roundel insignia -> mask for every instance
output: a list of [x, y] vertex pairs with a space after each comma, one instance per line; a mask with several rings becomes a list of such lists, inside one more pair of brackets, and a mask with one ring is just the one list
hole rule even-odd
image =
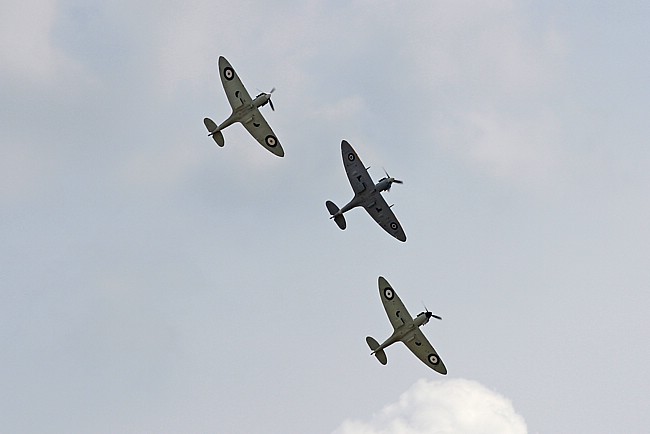
[[398, 228], [398, 224], [395, 222], [391, 222], [390, 224], [390, 228], [393, 230], [397, 230]]
[[384, 295], [386, 299], [391, 300], [393, 299], [394, 295], [392, 288], [388, 287], [384, 289]]
[[266, 135], [265, 141], [266, 145], [270, 147], [274, 147], [277, 146], [277, 139], [272, 135], [268, 135], [267, 137]]
[[348, 154], [347, 157], [349, 161], [354, 161], [356, 157], [355, 158], [354, 152], [353, 154], [352, 152]]
[[437, 355], [432, 353], [433, 354], [428, 355], [428, 360], [431, 364], [436, 365], [439, 363], [439, 359]]
[[235, 75], [234, 70], [230, 67], [226, 67], [223, 72], [224, 76], [227, 80], [231, 80], [233, 79]]

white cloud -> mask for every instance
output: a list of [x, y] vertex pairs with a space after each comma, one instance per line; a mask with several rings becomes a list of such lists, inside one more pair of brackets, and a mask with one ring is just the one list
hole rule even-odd
[[269, 67], [269, 54], [275, 55], [277, 50], [282, 50], [283, 67], [292, 63], [285, 50], [291, 51], [291, 58], [295, 57], [304, 28], [291, 25], [286, 27], [282, 20], [287, 19], [275, 9], [276, 3], [270, 8], [258, 2], [246, 0], [235, 3], [222, 3], [214, 14], [205, 12], [214, 8], [214, 2], [207, 0], [197, 0], [190, 3], [176, 0], [172, 0], [160, 6], [156, 1], [155, 13], [158, 19], [153, 23], [156, 45], [157, 62], [156, 66], [157, 84], [168, 94], [173, 94], [183, 85], [200, 83], [201, 87], [206, 83], [218, 82], [217, 61], [219, 55], [227, 57], [244, 76], [244, 82], [251, 86], [248, 90], [252, 93], [257, 89], [245, 80], [252, 72], [244, 72], [242, 60], [249, 59], [250, 65]]
[[50, 33], [55, 19], [56, 5], [54, 0], [45, 2], [37, 0], [22, 2], [0, 2], [0, 56], [2, 69], [17, 75], [26, 74], [41, 76], [50, 73], [56, 61], [56, 53], [51, 44]]
[[556, 93], [561, 96], [563, 65], [567, 52], [564, 36], [551, 22], [538, 21], [533, 27], [531, 12], [525, 5], [517, 1], [485, 2], [455, 2], [437, 1], [423, 3], [416, 7], [397, 11], [392, 3], [380, 14], [376, 11], [367, 13], [368, 27], [380, 28], [395, 39], [402, 42], [392, 49], [392, 61], [387, 60], [387, 72], [400, 79], [388, 83], [413, 103], [410, 110], [423, 112], [429, 121], [422, 132], [466, 161], [478, 171], [501, 179], [530, 182], [540, 185], [556, 175], [564, 157], [557, 145], [562, 139], [562, 125], [557, 116], [558, 107], [551, 106], [549, 95]]
[[563, 157], [560, 146], [560, 121], [551, 113], [540, 113], [532, 118], [526, 116], [520, 117], [494, 111], [470, 111], [459, 116], [458, 123], [451, 128], [442, 128], [438, 131], [443, 142], [460, 154], [469, 162], [484, 172], [496, 178], [516, 179], [541, 185], [547, 185], [554, 178], [558, 163]]
[[29, 80], [39, 82], [46, 82], [53, 79], [59, 72], [69, 70], [73, 71], [79, 69], [79, 65], [75, 64], [54, 42], [52, 35], [57, 19], [58, 7], [56, 0], [28, 0], [19, 2], [11, 1], [0, 2], [0, 74], [19, 81]]
[[449, 2], [439, 1], [422, 4], [420, 8], [407, 10], [396, 24], [399, 30], [407, 29], [406, 34], [409, 43], [401, 50], [406, 58], [411, 59], [415, 67], [409, 69], [414, 78], [429, 89], [434, 89], [460, 83], [476, 89], [496, 90], [500, 93], [517, 94], [521, 92], [536, 92], [554, 81], [556, 63], [565, 53], [562, 35], [552, 25], [531, 27], [532, 17], [527, 16], [527, 10], [518, 1], [488, 2]]
[[[164, 190], [178, 184], [190, 173], [202, 164], [201, 155], [192, 151], [190, 146], [174, 143], [174, 145], [159, 149], [157, 153], [153, 153], [149, 150], [132, 152], [125, 160], [119, 170], [118, 175], [126, 185], [133, 187], [137, 186], [144, 187], [156, 187], [156, 189]], [[206, 140], [207, 144], [212, 144]]]
[[365, 109], [365, 102], [359, 95], [353, 95], [341, 99], [332, 104], [324, 104], [314, 109], [313, 113], [313, 117], [317, 119], [334, 123], [348, 120], [351, 118], [358, 118], [363, 110]]
[[354, 420], [346, 420], [334, 433], [339, 434], [362, 434], [403, 433], [418, 434], [435, 433], [494, 434], [527, 434], [527, 427], [523, 417], [517, 414], [509, 400], [474, 381], [459, 379], [436, 381], [421, 379], [402, 395], [397, 402], [386, 406], [368, 421]]

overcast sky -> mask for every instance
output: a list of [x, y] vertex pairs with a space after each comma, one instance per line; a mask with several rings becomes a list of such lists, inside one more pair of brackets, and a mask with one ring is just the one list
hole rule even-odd
[[[430, 1], [159, 1], [3, 0], [0, 11], [0, 432], [336, 433], [641, 433], [650, 425], [650, 315], [650, 209], [649, 36], [650, 6], [645, 2]], [[326, 199], [343, 206], [352, 196], [339, 153], [342, 138], [351, 142], [376, 181], [385, 169], [406, 182], [385, 195], [408, 235], [406, 244], [389, 237], [361, 208], [348, 213], [345, 232], [327, 218]], [[201, 122], [206, 115], [220, 122], [231, 113], [216, 69], [219, 55], [227, 57], [252, 95], [274, 88], [275, 112], [261, 109], [286, 150], [284, 159], [267, 152], [238, 124], [224, 131], [226, 147], [217, 148]], [[414, 316], [426, 307], [444, 318], [422, 328], [449, 368], [444, 378], [426, 367], [400, 343], [388, 348], [386, 367], [372, 357], [364, 340], [368, 334], [381, 341], [392, 333], [376, 289], [379, 275], [386, 277]]]

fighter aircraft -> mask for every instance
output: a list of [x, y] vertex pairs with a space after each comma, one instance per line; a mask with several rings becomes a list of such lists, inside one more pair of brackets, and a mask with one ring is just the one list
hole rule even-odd
[[284, 151], [276, 136], [258, 109], [267, 104], [274, 110], [271, 98], [274, 88], [268, 93], [261, 92], [256, 98], [252, 99], [238, 76], [228, 61], [222, 55], [218, 61], [221, 80], [229, 102], [232, 108], [232, 113], [222, 124], [218, 125], [209, 118], [204, 118], [204, 123], [210, 135], [219, 146], [223, 147], [225, 143], [222, 130], [239, 121], [247, 130], [261, 145], [274, 154], [280, 157], [284, 157]]
[[440, 316], [434, 315], [425, 308], [425, 311], [412, 318], [404, 305], [386, 279], [380, 276], [378, 280], [379, 290], [381, 299], [394, 331], [390, 337], [380, 345], [374, 338], [367, 336], [366, 341], [375, 356], [384, 366], [387, 362], [387, 358], [384, 349], [396, 342], [401, 341], [423, 362], [440, 374], [447, 375], [447, 369], [437, 353], [419, 328], [428, 322], [431, 317], [441, 320]]
[[402, 184], [403, 181], [390, 177], [386, 171], [386, 177], [379, 180], [377, 184], [373, 182], [366, 168], [352, 147], [347, 141], [343, 140], [341, 144], [341, 148], [344, 166], [350, 183], [355, 194], [351, 201], [340, 209], [331, 201], [326, 201], [326, 206], [332, 218], [343, 231], [346, 227], [346, 222], [343, 214], [356, 207], [363, 206], [373, 219], [387, 232], [402, 242], [406, 242], [406, 236], [396, 217], [380, 193], [384, 191], [389, 191], [393, 183]]

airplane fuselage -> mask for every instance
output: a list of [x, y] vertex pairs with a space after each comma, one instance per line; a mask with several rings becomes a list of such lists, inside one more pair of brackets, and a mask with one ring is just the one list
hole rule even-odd
[[379, 180], [377, 184], [374, 184], [372, 189], [367, 188], [359, 192], [355, 193], [355, 195], [350, 202], [341, 208], [336, 215], [341, 215], [350, 210], [356, 207], [363, 206], [368, 206], [373, 204], [367, 202], [372, 199], [373, 193], [381, 193], [382, 191], [386, 191], [390, 189], [391, 185], [394, 181], [394, 178], [384, 178]]
[[377, 348], [373, 352], [377, 352], [382, 350], [396, 342], [402, 341], [406, 342], [410, 336], [409, 336], [413, 331], [427, 323], [428, 323], [429, 319], [426, 313], [422, 312], [415, 317], [412, 321], [408, 322], [394, 330], [391, 336], [387, 339]]
[[265, 105], [269, 102], [271, 95], [266, 93], [262, 93], [249, 103], [243, 103], [235, 108], [233, 110], [230, 116], [218, 126], [215, 130], [211, 132], [213, 134], [220, 131], [233, 124], [238, 122], [245, 123], [251, 122], [253, 120], [253, 116], [256, 110]]
[[375, 184], [375, 190], [379, 192], [385, 191], [389, 190], [391, 186], [394, 181], [394, 178], [381, 178], [383, 179], [379, 180], [377, 184]]

